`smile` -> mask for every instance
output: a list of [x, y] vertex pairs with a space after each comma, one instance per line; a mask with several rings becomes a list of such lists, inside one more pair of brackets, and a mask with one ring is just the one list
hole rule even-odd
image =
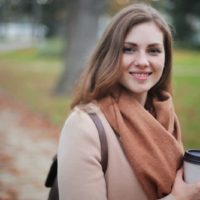
[[144, 80], [148, 79], [148, 77], [153, 73], [151, 72], [129, 72], [133, 77], [139, 80]]

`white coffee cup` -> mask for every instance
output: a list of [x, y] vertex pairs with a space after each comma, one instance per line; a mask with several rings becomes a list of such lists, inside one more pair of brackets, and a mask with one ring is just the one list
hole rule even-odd
[[193, 183], [200, 182], [200, 150], [189, 150], [185, 152], [184, 157], [184, 162], [183, 166], [184, 170], [184, 179], [186, 183]]

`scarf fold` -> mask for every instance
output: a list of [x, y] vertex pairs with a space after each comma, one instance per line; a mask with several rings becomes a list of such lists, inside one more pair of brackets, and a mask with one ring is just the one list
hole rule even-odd
[[171, 97], [167, 92], [163, 93], [164, 100], [153, 99], [153, 106], [155, 110], [155, 117], [150, 113], [135, 99], [131, 98], [127, 93], [124, 92], [116, 99], [110, 96], [108, 96], [98, 101], [100, 108], [104, 114], [111, 126], [117, 134], [119, 134], [123, 148], [131, 166], [137, 178], [149, 200], [154, 200], [165, 196], [170, 193], [175, 179], [177, 169], [180, 167], [183, 154], [183, 147], [181, 141], [181, 136], [179, 123], [174, 110]]

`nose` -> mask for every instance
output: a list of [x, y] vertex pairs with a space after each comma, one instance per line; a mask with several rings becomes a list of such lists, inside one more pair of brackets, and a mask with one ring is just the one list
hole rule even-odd
[[149, 66], [149, 62], [148, 57], [145, 52], [138, 52], [137, 56], [135, 58], [135, 63], [134, 61], [135, 66], [142, 68], [144, 68], [148, 66]]

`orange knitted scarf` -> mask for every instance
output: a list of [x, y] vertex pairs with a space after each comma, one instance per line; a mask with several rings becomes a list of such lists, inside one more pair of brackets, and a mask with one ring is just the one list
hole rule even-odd
[[174, 111], [173, 105], [171, 97], [168, 93], [163, 93], [163, 100], [153, 99], [153, 106], [155, 110], [155, 116], [149, 113], [137, 100], [130, 98], [128, 94], [124, 92], [116, 99], [110, 96], [104, 98], [98, 101], [99, 106], [110, 124], [116, 133], [120, 135], [120, 140], [123, 146], [126, 155], [133, 170], [136, 175], [138, 180], [146, 194], [149, 200], [154, 200], [163, 197], [171, 192], [177, 169], [180, 167], [183, 154], [183, 148], [181, 140], [181, 134], [178, 120]]

